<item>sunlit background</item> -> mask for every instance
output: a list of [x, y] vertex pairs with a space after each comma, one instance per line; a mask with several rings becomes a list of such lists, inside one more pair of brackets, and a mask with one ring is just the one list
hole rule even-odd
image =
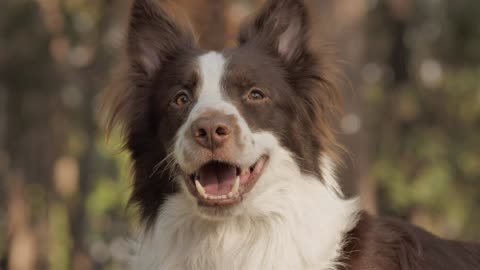
[[[112, 67], [119, 58], [128, 5], [126, 0], [0, 0], [0, 269], [25, 270], [62, 269], [125, 269], [132, 243], [128, 242], [138, 226], [134, 209], [126, 209], [129, 193], [129, 157], [120, 152], [119, 134], [114, 134], [107, 145], [95, 113], [96, 97], [106, 84]], [[307, 0], [316, 27], [314, 33], [320, 43], [335, 48], [349, 81], [349, 86], [342, 90], [345, 97], [345, 115], [338, 121], [339, 135], [351, 153], [341, 174], [347, 194], [359, 189], [364, 207], [374, 213], [402, 217], [446, 238], [480, 241], [480, 15], [480, 0]], [[207, 49], [234, 45], [235, 32], [240, 21], [260, 4], [261, 0], [182, 0], [178, 3], [185, 8], [198, 32], [200, 41]]]

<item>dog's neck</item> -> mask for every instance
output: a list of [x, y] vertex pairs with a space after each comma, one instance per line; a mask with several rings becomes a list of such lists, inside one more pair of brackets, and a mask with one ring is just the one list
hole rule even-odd
[[[149, 232], [144, 234], [132, 269], [169, 269], [173, 270], [228, 269], [240, 270], [245, 269], [335, 269], [341, 255], [346, 233], [355, 227], [358, 211], [357, 200], [342, 200], [333, 186], [329, 186], [329, 181], [333, 181], [333, 176], [328, 163], [323, 163], [323, 183], [318, 179], [302, 174], [296, 167], [291, 159], [285, 158], [270, 161], [270, 169], [262, 176], [262, 180], [242, 204], [241, 214], [232, 217], [216, 220], [201, 217], [185, 193], [174, 195], [164, 204], [157, 220]], [[255, 195], [261, 192], [262, 196]]]

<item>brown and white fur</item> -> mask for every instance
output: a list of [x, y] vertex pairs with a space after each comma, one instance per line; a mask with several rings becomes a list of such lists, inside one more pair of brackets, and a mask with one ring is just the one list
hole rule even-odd
[[270, 0], [254, 19], [244, 25], [240, 33], [238, 47], [217, 52], [200, 50], [196, 45], [193, 34], [172, 17], [170, 1], [152, 0], [134, 0], [127, 36], [127, 65], [114, 82], [114, 86], [106, 99], [109, 110], [109, 128], [118, 125], [123, 127], [127, 148], [133, 160], [134, 182], [131, 201], [138, 205], [144, 227], [131, 269], [208, 270], [230, 269], [234, 270], [341, 269], [480, 269], [480, 249], [472, 244], [443, 241], [411, 225], [395, 221], [373, 218], [361, 211], [356, 200], [343, 197], [335, 176], [336, 146], [329, 120], [338, 107], [337, 76], [328, 56], [316, 53], [308, 47], [308, 15], [301, 0]]

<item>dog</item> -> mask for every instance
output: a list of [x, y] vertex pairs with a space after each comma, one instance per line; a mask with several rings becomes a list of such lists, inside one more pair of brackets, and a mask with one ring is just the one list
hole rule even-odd
[[131, 263], [132, 269], [198, 270], [203, 269], [270, 270], [367, 270], [443, 270], [480, 269], [480, 247], [476, 244], [443, 240], [415, 226], [396, 220], [371, 216], [361, 209], [357, 200], [344, 198], [334, 171], [339, 161], [332, 120], [340, 104], [339, 75], [328, 53], [317, 52], [309, 46], [309, 20], [305, 4], [299, 0], [269, 0], [256, 16], [241, 27], [237, 47], [216, 52], [198, 49], [193, 32], [174, 16], [169, 1], [153, 0], [133, 0], [126, 38], [126, 63], [114, 81], [111, 94], [106, 99], [108, 111], [108, 128], [123, 127], [126, 148], [132, 157], [134, 178], [131, 202], [137, 205], [144, 229], [141, 234], [135, 256]]

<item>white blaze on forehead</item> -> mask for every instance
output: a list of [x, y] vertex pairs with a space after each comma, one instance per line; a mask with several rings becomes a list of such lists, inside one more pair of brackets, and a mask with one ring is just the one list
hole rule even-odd
[[[243, 142], [240, 144], [246, 147], [253, 147], [252, 142], [252, 133], [247, 123], [240, 114], [237, 108], [221, 93], [224, 91], [222, 83], [226, 69], [228, 60], [220, 53], [216, 52], [209, 52], [198, 57], [196, 63], [199, 74], [198, 99], [189, 114], [188, 118], [178, 131], [174, 151], [177, 162], [184, 171], [190, 173], [199, 168], [197, 164], [193, 164], [191, 159], [187, 159], [187, 156], [193, 155], [199, 146], [191, 137], [191, 126], [194, 121], [203, 116], [205, 112], [216, 111], [236, 118], [236, 123], [238, 126], [238, 133], [236, 137]], [[251, 149], [242, 154], [231, 158], [237, 164], [249, 166], [259, 159], [261, 154], [259, 149]]]
[[225, 71], [226, 61], [225, 57], [221, 54], [217, 52], [210, 52], [200, 56], [198, 59], [199, 70], [201, 78], [201, 86], [199, 90], [199, 98], [198, 103], [221, 101], [222, 99], [221, 90], [222, 92], [222, 79]]

